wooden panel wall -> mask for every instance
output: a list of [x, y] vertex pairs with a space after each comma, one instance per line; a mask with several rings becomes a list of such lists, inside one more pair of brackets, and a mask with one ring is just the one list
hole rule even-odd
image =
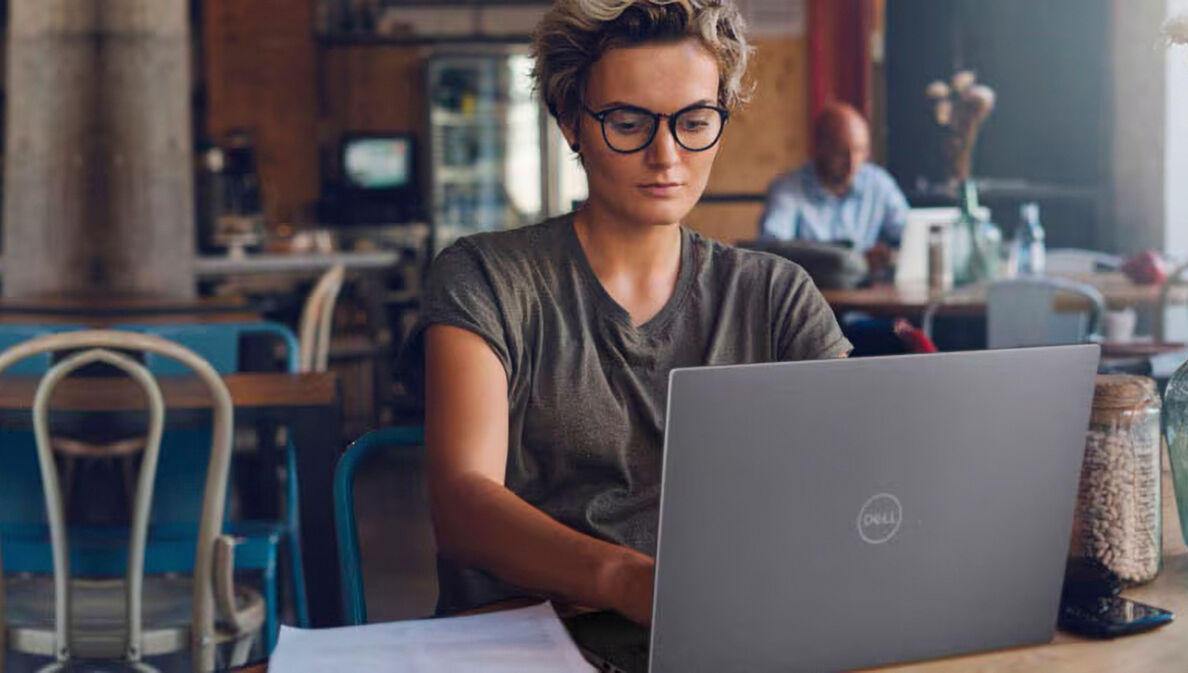
[[254, 135], [266, 219], [272, 223], [302, 218], [319, 193], [317, 118], [317, 50], [313, 30], [313, 0], [205, 0], [203, 7], [205, 75], [207, 95], [207, 133], [217, 141], [232, 128], [248, 128]]
[[329, 152], [336, 148], [342, 132], [412, 132], [415, 136], [420, 169], [420, 185], [428, 185], [428, 140], [427, 102], [425, 98], [425, 65], [427, 51], [424, 47], [387, 44], [374, 45], [339, 45], [325, 47], [322, 51], [322, 100], [321, 139]]
[[[762, 193], [775, 176], [807, 160], [809, 153], [806, 40], [802, 38], [757, 40], [755, 53], [750, 66], [750, 75], [755, 87], [750, 105], [731, 117], [706, 193]], [[763, 205], [759, 203], [702, 203], [689, 215], [686, 224], [706, 235], [728, 242], [754, 238], [758, 229], [758, 218]]]

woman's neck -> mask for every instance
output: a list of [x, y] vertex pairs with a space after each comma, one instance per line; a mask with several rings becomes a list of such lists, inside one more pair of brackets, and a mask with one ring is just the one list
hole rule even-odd
[[678, 225], [643, 225], [627, 223], [588, 204], [576, 213], [574, 222], [575, 230], [590, 265], [601, 278], [603, 272], [616, 275], [623, 274], [640, 277], [679, 271], [681, 237]]
[[642, 324], [662, 308], [674, 291], [680, 268], [681, 254], [681, 234], [679, 225], [645, 225], [626, 223], [588, 202], [574, 217], [575, 232], [591, 268], [605, 289], [631, 316], [635, 324]]

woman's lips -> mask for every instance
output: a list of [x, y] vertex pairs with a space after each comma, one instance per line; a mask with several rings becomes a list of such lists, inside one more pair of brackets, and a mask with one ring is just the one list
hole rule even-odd
[[665, 182], [655, 182], [637, 185], [647, 195], [658, 198], [670, 197], [674, 196], [679, 192], [683, 185], [681, 183]]

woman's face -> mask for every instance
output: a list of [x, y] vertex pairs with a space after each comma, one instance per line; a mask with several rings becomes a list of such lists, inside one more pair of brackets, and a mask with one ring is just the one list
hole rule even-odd
[[[625, 224], [664, 225], [679, 223], [695, 205], [703, 192], [719, 145], [700, 152], [690, 151], [680, 146], [673, 137], [667, 117], [661, 118], [652, 141], [642, 150], [626, 154], [613, 151], [604, 140], [600, 123], [584, 111], [579, 110], [576, 134], [573, 128], [562, 129], [571, 145], [577, 141], [588, 179], [590, 205], [612, 215]], [[677, 42], [661, 43], [609, 50], [590, 67], [585, 94], [585, 106], [597, 112], [618, 105], [630, 105], [663, 114], [670, 114], [694, 104], [718, 105], [719, 68], [714, 57], [694, 38]]]

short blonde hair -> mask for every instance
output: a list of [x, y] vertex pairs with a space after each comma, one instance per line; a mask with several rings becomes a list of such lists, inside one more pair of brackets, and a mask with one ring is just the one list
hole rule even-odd
[[751, 49], [745, 38], [745, 23], [733, 0], [556, 0], [537, 27], [533, 37], [534, 75], [536, 85], [552, 115], [562, 124], [571, 124], [580, 108], [589, 68], [609, 49], [692, 38], [697, 39], [715, 58], [719, 67], [719, 103], [733, 110], [745, 103], [750, 96], [742, 82]]

